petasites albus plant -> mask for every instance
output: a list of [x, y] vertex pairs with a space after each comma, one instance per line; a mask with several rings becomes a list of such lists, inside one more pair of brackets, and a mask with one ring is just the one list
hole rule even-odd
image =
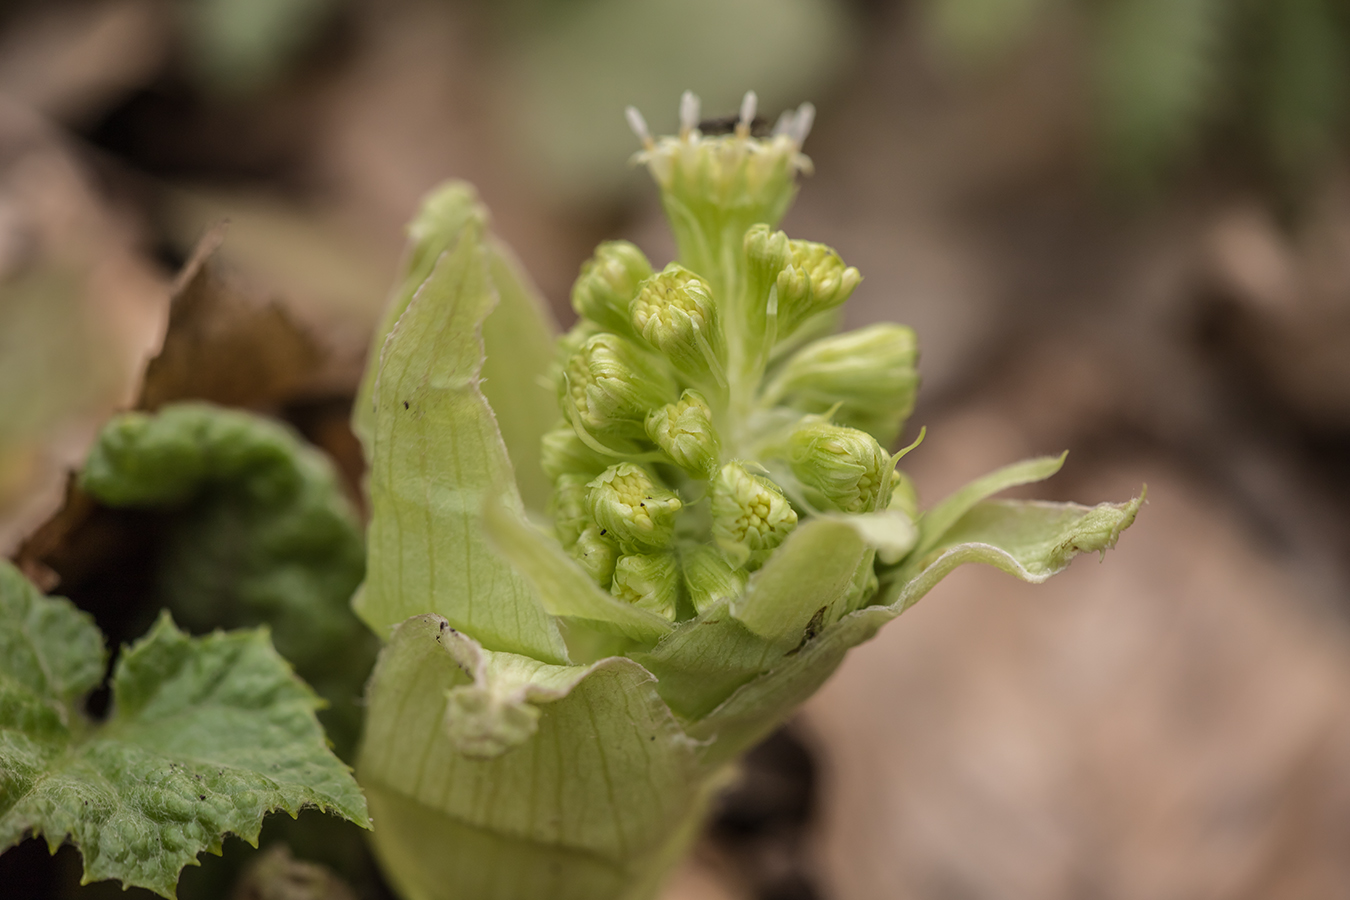
[[368, 561], [355, 609], [386, 641], [368, 689], [366, 727], [356, 769], [374, 820], [373, 844], [389, 878], [406, 900], [592, 900], [651, 897], [697, 834], [706, 808], [741, 753], [782, 722], [831, 675], [849, 649], [868, 639], [961, 563], [984, 562], [1036, 583], [1063, 569], [1076, 553], [1111, 548], [1142, 500], [1094, 506], [989, 500], [999, 490], [1052, 476], [1064, 457], [1029, 459], [987, 475], [923, 512], [891, 446], [911, 410], [917, 385], [915, 338], [907, 327], [885, 323], [834, 335], [835, 315], [861, 279], [831, 248], [775, 231], [809, 162], [800, 150], [814, 114], [809, 105], [783, 115], [768, 137], [753, 136], [755, 97], [748, 94], [732, 134], [701, 134], [697, 98], [684, 95], [679, 135], [653, 139], [635, 110], [628, 113], [677, 241], [680, 258], [658, 269], [630, 242], [605, 242], [582, 268], [571, 296], [580, 321], [560, 338], [514, 257], [487, 231], [487, 215], [468, 186], [451, 183], [431, 195], [413, 225], [406, 272], [375, 341], [354, 418], [369, 461]]

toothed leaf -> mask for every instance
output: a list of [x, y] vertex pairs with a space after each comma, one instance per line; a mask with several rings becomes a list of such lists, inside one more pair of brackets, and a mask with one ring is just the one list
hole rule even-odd
[[[112, 715], [98, 726], [81, 719], [75, 696], [95, 685], [102, 666], [101, 640], [95, 627], [64, 599], [40, 597], [11, 567], [0, 567], [0, 641], [7, 650], [26, 645], [28, 652], [0, 653], [0, 847], [9, 847], [31, 834], [42, 834], [53, 850], [68, 838], [84, 856], [84, 882], [114, 879], [173, 898], [180, 870], [204, 851], [218, 852], [227, 832], [255, 843], [265, 814], [279, 809], [294, 815], [305, 807], [317, 807], [365, 826], [368, 822], [364, 800], [348, 769], [329, 750], [314, 713], [319, 701], [272, 648], [265, 629], [188, 638], [165, 615], [145, 638], [125, 651], [112, 678]], [[35, 660], [42, 666], [38, 676], [30, 668]]]

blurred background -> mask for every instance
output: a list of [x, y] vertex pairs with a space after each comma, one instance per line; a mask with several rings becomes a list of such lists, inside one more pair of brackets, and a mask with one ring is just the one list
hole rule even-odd
[[[925, 387], [906, 442], [925, 424], [930, 437], [908, 460], [926, 505], [976, 475], [1023, 456], [1071, 450], [1064, 473], [1025, 494], [1092, 503], [1131, 496], [1147, 481], [1150, 502], [1103, 566], [1088, 557], [1040, 588], [985, 570], [962, 570], [851, 658], [794, 722], [755, 753], [667, 900], [1071, 900], [1350, 897], [1350, 174], [1346, 151], [1350, 74], [1350, 3], [1329, 0], [10, 0], [0, 7], [0, 551], [42, 559], [52, 584], [95, 613], [114, 640], [130, 639], [143, 542], [99, 528], [62, 548], [34, 546], [101, 421], [139, 395], [141, 366], [163, 338], [175, 276], [210, 228], [217, 314], [190, 336], [198, 381], [186, 392], [281, 415], [334, 456], [354, 487], [361, 460], [345, 423], [369, 335], [396, 270], [405, 224], [423, 194], [447, 176], [471, 180], [565, 325], [569, 284], [599, 239], [629, 237], [662, 263], [674, 252], [621, 110], [634, 103], [658, 132], [673, 130], [681, 90], [700, 93], [706, 115], [730, 114], [749, 88], [768, 117], [808, 99], [820, 112], [805, 149], [816, 163], [784, 228], [832, 245], [866, 277], [847, 310], [848, 325], [895, 319], [918, 329]], [[267, 834], [260, 855], [238, 843], [183, 877], [183, 898], [384, 898], [370, 865], [334, 840]], [[125, 896], [111, 884], [78, 887], [78, 856], [30, 841], [0, 857], [0, 893], [12, 898]]]

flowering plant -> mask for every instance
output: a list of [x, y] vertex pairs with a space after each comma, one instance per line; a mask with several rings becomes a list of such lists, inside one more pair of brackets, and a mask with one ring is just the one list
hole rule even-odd
[[[362, 570], [358, 523], [329, 462], [279, 424], [194, 402], [118, 416], [102, 430], [79, 484], [102, 505], [173, 511], [158, 580], [167, 609], [146, 637], [122, 651], [110, 676], [111, 713], [97, 721], [85, 704], [108, 668], [103, 634], [67, 600], [43, 596], [13, 566], [0, 562], [0, 848], [41, 832], [53, 850], [68, 838], [83, 852], [86, 880], [114, 878], [173, 897], [180, 870], [232, 832], [255, 844], [267, 812], [318, 807], [373, 831], [374, 850], [405, 899], [649, 898], [697, 834], [706, 808], [741, 752], [766, 735], [828, 678], [844, 657], [963, 562], [986, 562], [1028, 581], [1044, 581], [1079, 552], [1111, 548], [1143, 500], [1094, 506], [989, 500], [999, 490], [1054, 475], [1064, 457], [1033, 458], [986, 475], [922, 512], [910, 481], [889, 451], [911, 411], [918, 382], [913, 332], [888, 323], [834, 335], [835, 314], [861, 280], [832, 249], [773, 230], [793, 198], [812, 107], [785, 114], [769, 136], [754, 136], [755, 95], [749, 94], [732, 134], [702, 135], [696, 97], [684, 95], [679, 136], [653, 139], [636, 111], [628, 111], [678, 242], [680, 259], [657, 271], [632, 243], [602, 243], [572, 289], [579, 323], [560, 339], [513, 255], [493, 237], [471, 187], [454, 182], [431, 194], [413, 225], [406, 270], [376, 338], [353, 418], [367, 455], [370, 510], [364, 578], [352, 606], [384, 643], [368, 686], [355, 780], [329, 742], [346, 755], [360, 715], [353, 696], [368, 667], [371, 639], [346, 605]], [[170, 616], [201, 632], [224, 625], [264, 627], [188, 637]]]
[[989, 500], [997, 491], [1054, 475], [1064, 457], [1025, 460], [983, 477], [922, 512], [911, 483], [889, 450], [912, 409], [917, 383], [914, 333], [889, 323], [833, 335], [836, 312], [861, 279], [831, 248], [775, 231], [809, 162], [800, 150], [814, 116], [809, 105], [783, 115], [768, 136], [754, 136], [755, 97], [749, 93], [731, 134], [703, 135], [696, 97], [684, 95], [679, 135], [653, 139], [635, 109], [628, 113], [678, 243], [679, 259], [657, 271], [632, 243], [604, 242], [582, 269], [571, 296], [580, 321], [559, 339], [512, 254], [487, 231], [487, 214], [467, 185], [452, 183], [431, 194], [413, 225], [406, 272], [377, 335], [353, 419], [370, 467], [367, 571], [354, 608], [386, 642], [372, 677], [357, 774], [371, 807], [374, 846], [397, 890], [410, 900], [441, 898], [639, 898], [651, 896], [698, 832], [703, 813], [737, 756], [779, 724], [833, 672], [848, 649], [868, 639], [961, 563], [986, 562], [1028, 581], [1043, 581], [1080, 552], [1111, 548], [1143, 500], [1094, 506]]

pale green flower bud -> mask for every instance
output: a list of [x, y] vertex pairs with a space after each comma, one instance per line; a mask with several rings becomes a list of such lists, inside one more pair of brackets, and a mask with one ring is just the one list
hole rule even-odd
[[642, 284], [630, 305], [632, 327], [650, 344], [661, 352], [676, 368], [698, 380], [712, 379], [719, 382], [724, 380], [722, 359], [724, 355], [721, 332], [716, 319], [716, 310], [709, 285], [703, 278], [675, 263], [671, 263], [660, 273], [649, 278]]
[[778, 320], [777, 331], [779, 338], [787, 336], [804, 321], [820, 313], [834, 309], [846, 301], [861, 280], [861, 276], [855, 267], [846, 267], [837, 253], [826, 245], [802, 240], [790, 240], [791, 260], [778, 274], [776, 279]]
[[709, 545], [700, 545], [685, 553], [682, 558], [683, 571], [687, 592], [696, 611], [700, 614], [720, 601], [733, 599], [744, 592], [749, 576], [745, 569], [730, 566], [721, 550]]
[[550, 511], [560, 543], [566, 548], [570, 548], [582, 532], [593, 523], [587, 504], [590, 478], [582, 474], [564, 474], [555, 480], [553, 492], [550, 503]]
[[692, 390], [685, 390], [679, 401], [653, 411], [646, 420], [646, 431], [650, 439], [678, 465], [697, 478], [709, 479], [716, 473], [720, 463], [720, 442], [712, 421], [712, 411], [702, 395]]
[[832, 417], [834, 421], [867, 431], [884, 444], [890, 444], [912, 410], [918, 385], [916, 344], [913, 331], [907, 327], [891, 324], [878, 324], [819, 340], [807, 345], [791, 357], [766, 393], [770, 397], [807, 412], [821, 413], [839, 406]]
[[713, 520], [712, 534], [715, 541], [735, 564], [758, 567], [797, 525], [797, 515], [780, 489], [768, 478], [750, 473], [739, 461], [725, 464], [714, 481], [711, 506]]
[[602, 588], [609, 589], [615, 570], [615, 566], [620, 554], [617, 544], [603, 535], [599, 526], [591, 524], [581, 532], [574, 544], [570, 548], [571, 555], [581, 566]]
[[892, 463], [889, 455], [872, 436], [860, 430], [831, 424], [822, 420], [807, 420], [793, 432], [787, 443], [787, 456], [793, 474], [807, 491], [811, 502], [849, 513], [874, 512], [890, 499]]
[[611, 593], [617, 598], [673, 621], [676, 615], [681, 585], [680, 570], [676, 553], [670, 549], [654, 553], [626, 555], [619, 558], [614, 568]]
[[629, 307], [641, 283], [653, 274], [652, 267], [640, 249], [626, 241], [613, 241], [600, 244], [591, 260], [585, 263], [571, 293], [572, 306], [579, 315], [596, 323], [608, 331], [626, 334], [630, 332]]
[[564, 409], [570, 404], [574, 410], [574, 421], [591, 433], [636, 437], [644, 436], [644, 424], [647, 413], [652, 409], [673, 401], [679, 394], [674, 381], [658, 360], [626, 339], [610, 333], [600, 333], [589, 338], [567, 363], [564, 374]]
[[622, 463], [611, 467], [590, 483], [587, 505], [593, 519], [600, 526], [602, 535], [616, 541], [624, 548], [658, 549], [669, 545], [673, 536], [675, 515], [683, 506], [677, 494], [657, 485], [646, 470], [632, 463]]
[[557, 482], [563, 475], [583, 475], [585, 481], [591, 480], [611, 464], [613, 460], [594, 451], [579, 438], [571, 425], [564, 424], [544, 434], [540, 456], [541, 466], [551, 482]]
[[564, 373], [568, 364], [590, 338], [601, 332], [600, 326], [585, 319], [579, 319], [573, 327], [559, 337], [555, 348], [553, 361], [550, 365], [548, 375], [550, 381], [560, 393], [564, 391]]
[[756, 224], [746, 231], [743, 245], [746, 268], [746, 280], [743, 304], [743, 312], [747, 334], [751, 337], [752, 349], [757, 350], [759, 341], [767, 337], [770, 304], [773, 308], [776, 333], [777, 295], [773, 292], [779, 275], [790, 262], [792, 255], [789, 239], [784, 232], [772, 230], [767, 224]]

